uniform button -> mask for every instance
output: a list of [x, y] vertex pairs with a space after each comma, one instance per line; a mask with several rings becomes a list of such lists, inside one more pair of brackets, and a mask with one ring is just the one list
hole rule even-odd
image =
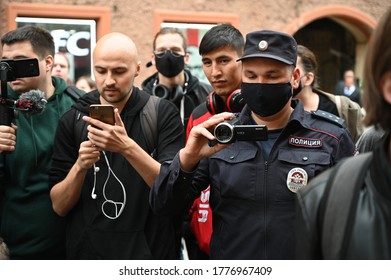
[[307, 161], [308, 159], [308, 157], [303, 157], [302, 159], [303, 161]]
[[230, 158], [232, 161], [235, 157], [236, 156], [230, 156]]

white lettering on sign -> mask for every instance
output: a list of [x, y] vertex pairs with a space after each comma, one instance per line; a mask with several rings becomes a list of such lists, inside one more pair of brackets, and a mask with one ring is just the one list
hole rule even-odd
[[79, 40], [90, 40], [91, 36], [90, 32], [84, 31], [74, 32], [58, 29], [59, 30], [54, 30], [50, 32], [53, 37], [55, 45], [55, 52], [57, 53], [58, 52], [60, 48], [66, 48], [69, 53], [75, 56], [86, 56], [90, 54], [90, 49], [88, 48], [80, 48], [78, 44]]

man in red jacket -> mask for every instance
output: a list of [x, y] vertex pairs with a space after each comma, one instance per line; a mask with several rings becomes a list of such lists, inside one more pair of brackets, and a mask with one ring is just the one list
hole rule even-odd
[[[239, 112], [243, 106], [243, 100], [240, 93], [241, 75], [241, 63], [236, 60], [242, 56], [244, 47], [244, 38], [240, 31], [231, 25], [227, 24], [221, 24], [210, 29], [203, 37], [200, 43], [199, 52], [202, 57], [203, 70], [206, 76], [213, 88], [213, 92], [209, 94], [207, 100], [196, 107], [191, 114], [187, 127], [186, 136], [188, 136], [192, 128], [208, 119], [215, 114], [226, 111], [233, 112]], [[195, 200], [190, 210], [190, 226], [201, 252], [197, 248], [197, 246], [191, 246], [190, 238], [186, 238], [189, 258], [197, 259], [208, 257], [209, 253], [209, 248], [212, 231], [212, 219], [211, 210], [209, 206], [209, 188], [202, 192], [201, 196]]]

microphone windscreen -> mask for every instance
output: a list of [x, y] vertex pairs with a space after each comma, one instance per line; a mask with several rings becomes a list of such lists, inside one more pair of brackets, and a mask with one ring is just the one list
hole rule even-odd
[[43, 111], [45, 107], [47, 102], [45, 98], [45, 94], [42, 91], [38, 90], [29, 90], [31, 91], [21, 94], [15, 103], [16, 105], [16, 109], [22, 110], [23, 111], [28, 115], [32, 115], [37, 114]]

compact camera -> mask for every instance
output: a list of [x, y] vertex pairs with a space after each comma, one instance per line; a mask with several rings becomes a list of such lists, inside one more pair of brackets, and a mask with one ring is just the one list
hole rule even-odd
[[218, 143], [224, 144], [228, 144], [237, 141], [259, 141], [259, 140], [263, 141], [268, 139], [268, 131], [266, 125], [242, 125], [237, 117], [230, 120], [220, 123], [215, 127], [214, 131], [214, 135]]

